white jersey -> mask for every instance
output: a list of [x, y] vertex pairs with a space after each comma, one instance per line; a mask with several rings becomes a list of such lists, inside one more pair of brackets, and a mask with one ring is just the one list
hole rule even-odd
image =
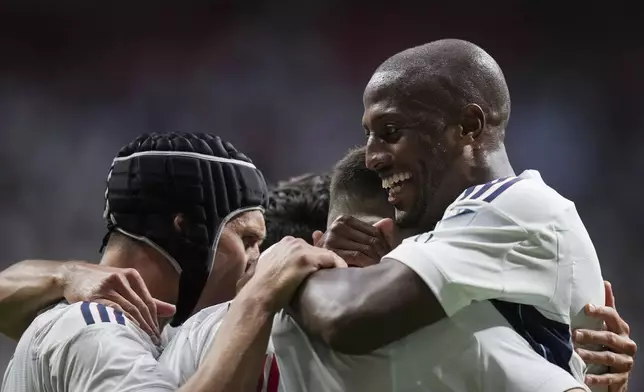
[[[231, 302], [226, 302], [202, 310], [191, 317], [186, 321], [159, 358], [160, 365], [164, 368], [164, 372], [171, 375], [173, 382], [180, 386], [184, 385], [191, 376], [195, 374], [200, 365], [204, 360], [227, 313]], [[277, 392], [280, 379], [280, 374], [274, 354], [273, 344], [269, 340], [264, 366], [264, 372], [259, 376], [257, 392]]]
[[119, 392], [142, 391], [151, 392], [176, 390], [176, 384], [171, 384], [169, 376], [160, 371], [157, 360], [160, 352], [147, 334], [124, 317], [121, 312], [97, 303], [83, 302], [71, 304], [61, 303], [39, 315], [21, 337], [13, 357], [6, 370], [1, 392], [33, 392], [37, 391], [56, 392]]
[[575, 387], [583, 387], [585, 365], [573, 351], [570, 326], [598, 329], [599, 323], [585, 316], [582, 309], [586, 303], [604, 304], [604, 290], [598, 259], [588, 234], [573, 204], [545, 184], [536, 171], [526, 171], [519, 176], [501, 179], [467, 189], [447, 209], [434, 231], [407, 239], [385, 257], [404, 263], [421, 277], [437, 297], [448, 317], [366, 356], [351, 356], [337, 353], [316, 340], [310, 340], [290, 317], [282, 313], [276, 321], [272, 337], [281, 371], [285, 391], [332, 392], [350, 391], [515, 392], [562, 392]]

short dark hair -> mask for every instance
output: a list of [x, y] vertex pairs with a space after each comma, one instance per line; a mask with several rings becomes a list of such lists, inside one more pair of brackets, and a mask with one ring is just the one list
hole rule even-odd
[[337, 162], [332, 171], [330, 186], [330, 192], [331, 200], [350, 194], [354, 198], [372, 198], [379, 193], [384, 193], [381, 184], [381, 180], [377, 173], [367, 168], [365, 164], [365, 157], [366, 151], [365, 147], [351, 149], [347, 155]]
[[332, 220], [340, 213], [347, 213], [360, 215], [374, 209], [383, 210], [392, 208], [387, 203], [386, 193], [382, 187], [382, 181], [377, 173], [367, 168], [365, 164], [365, 158], [366, 150], [364, 146], [350, 150], [334, 167], [332, 172], [330, 188], [331, 205], [328, 220]]
[[285, 235], [303, 239], [312, 245], [312, 234], [317, 230], [324, 231], [329, 210], [329, 192], [330, 174], [314, 174], [310, 173], [281, 183], [269, 190], [269, 203], [265, 213], [267, 236], [262, 245], [262, 251], [281, 240]]

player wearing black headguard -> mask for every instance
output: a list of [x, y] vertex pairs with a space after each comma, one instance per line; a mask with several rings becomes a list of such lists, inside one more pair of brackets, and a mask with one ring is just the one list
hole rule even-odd
[[[209, 135], [171, 134], [139, 137], [121, 150], [112, 165], [108, 178], [105, 213], [108, 228], [101, 265], [137, 269], [143, 280], [130, 282], [130, 286], [146, 285], [153, 297], [178, 305], [172, 324], [177, 326], [190, 315], [200, 299], [206, 304], [233, 298], [236, 284], [250, 260], [253, 264], [259, 254], [259, 245], [265, 233], [262, 211], [267, 201], [267, 190], [263, 177], [248, 158], [220, 139]], [[60, 303], [37, 317], [23, 335], [5, 375], [1, 391], [161, 391], [178, 389], [155, 360], [162, 349], [158, 341], [129, 320], [118, 310], [100, 303], [81, 302], [73, 304]], [[231, 325], [251, 339], [288, 300], [301, 280], [316, 269], [337, 265], [337, 259], [330, 251], [316, 250], [310, 257], [299, 242], [291, 239], [279, 246], [256, 267], [260, 273], [251, 279], [238, 304], [231, 306]], [[207, 373], [197, 374], [189, 387], [191, 391], [210, 391], [239, 379], [239, 375], [216, 360], [223, 359], [241, 369], [251, 366], [260, 367], [248, 346], [250, 355], [237, 362], [225, 343], [217, 348], [224, 356], [214, 354]], [[243, 348], [244, 340], [239, 341], [233, 336], [225, 341]], [[263, 358], [265, 349], [260, 340], [259, 361]], [[240, 313], [246, 316], [240, 320], [233, 317]]]

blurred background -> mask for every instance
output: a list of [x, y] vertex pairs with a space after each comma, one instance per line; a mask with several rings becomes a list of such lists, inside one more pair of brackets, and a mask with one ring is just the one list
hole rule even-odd
[[[305, 172], [326, 170], [351, 147], [362, 142], [362, 90], [374, 69], [387, 57], [403, 49], [440, 38], [463, 38], [477, 43], [493, 55], [505, 72], [514, 103], [507, 138], [509, 153], [517, 171], [529, 168], [539, 169], [547, 182], [576, 203], [598, 249], [605, 277], [613, 283], [619, 311], [630, 324], [634, 341], [644, 342], [644, 302], [640, 286], [644, 271], [644, 242], [641, 237], [644, 155], [643, 76], [642, 11], [619, 6], [617, 2], [566, 10], [550, 2], [517, 1], [443, 5], [426, 2], [355, 2], [334, 0], [215, 2], [108, 2], [54, 1], [0, 1], [0, 236], [1, 240], [0, 269], [24, 258], [82, 259], [96, 260], [104, 229], [102, 219], [104, 183], [112, 158], [119, 148], [141, 133], [179, 131], [215, 133], [229, 140], [251, 157], [272, 183]], [[644, 390], [644, 360], [639, 360], [630, 382], [630, 391]], [[15, 345], [4, 338], [0, 342], [0, 372], [4, 370]]]

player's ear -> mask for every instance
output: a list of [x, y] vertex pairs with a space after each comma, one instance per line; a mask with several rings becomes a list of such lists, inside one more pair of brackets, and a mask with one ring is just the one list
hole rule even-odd
[[461, 112], [460, 127], [460, 136], [464, 144], [471, 144], [482, 132], [486, 125], [486, 117], [484, 111], [478, 104], [470, 103], [463, 108]]

